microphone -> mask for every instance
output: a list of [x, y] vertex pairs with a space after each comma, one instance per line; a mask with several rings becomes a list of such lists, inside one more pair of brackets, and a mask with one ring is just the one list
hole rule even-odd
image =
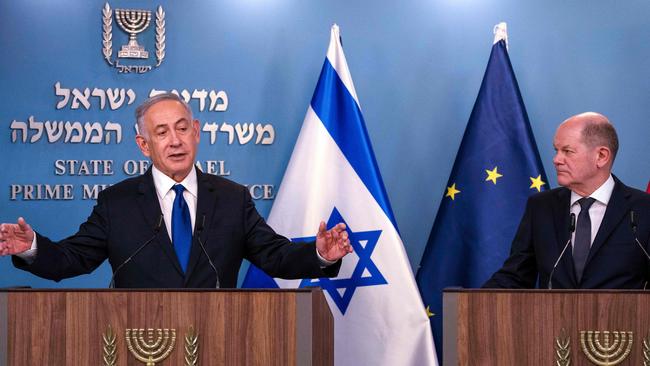
[[200, 237], [200, 235], [202, 232], [204, 228], [205, 222], [205, 214], [202, 214], [202, 219], [196, 230], [196, 234], [197, 240], [210, 265], [215, 273], [216, 279], [215, 289], [219, 289], [220, 287], [220, 283], [218, 270], [216, 268], [207, 252], [203, 243]]
[[162, 213], [159, 218], [158, 222], [154, 229], [154, 234], [151, 238], [146, 241], [139, 247], [123, 262], [117, 267], [113, 273], [109, 286], [110, 289], [114, 289], [115, 281], [116, 276], [121, 269], [128, 263], [142, 250], [152, 242], [157, 236], [162, 226], [164, 219]]
[[549, 276], [548, 284], [547, 287], [549, 290], [552, 289], [552, 279], [554, 272], [556, 269], [563, 255], [571, 243], [571, 239], [572, 235], [575, 231], [576, 227], [576, 215], [573, 213], [571, 213], [570, 216], [569, 238], [568, 240], [556, 261]]
[[[635, 211], [631, 210], [630, 213], [630, 223], [631, 227], [634, 237], [635, 241], [640, 248], [643, 252], [648, 260], [649, 262], [650, 260], [650, 256], [644, 247], [640, 242], [637, 236], [637, 228], [638, 230], [637, 224], [635, 218]], [[643, 289], [645, 290], [648, 283], [648, 281], [646, 281]]]
[[639, 240], [637, 236], [637, 228], [638, 230], [637, 224], [635, 218], [635, 211], [631, 210], [633, 211], [630, 211], [630, 223], [633, 233], [635, 241], [640, 248], [643, 252], [648, 260], [650, 261], [650, 256], [644, 247]]

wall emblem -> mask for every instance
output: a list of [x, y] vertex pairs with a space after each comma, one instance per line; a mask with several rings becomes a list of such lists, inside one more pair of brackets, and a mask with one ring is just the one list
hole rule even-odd
[[[168, 357], [173, 352], [176, 341], [176, 329], [149, 329], [126, 329], [125, 334], [126, 345], [131, 356], [140, 362], [148, 366], [154, 366], [160, 363]], [[102, 354], [103, 366], [116, 366], [118, 356], [117, 335], [109, 323], [106, 331], [102, 335]], [[193, 326], [189, 326], [184, 338], [185, 338], [183, 360], [183, 366], [196, 366], [199, 362], [199, 335]], [[128, 361], [121, 361], [125, 363]]]
[[[115, 68], [121, 73], [145, 73], [159, 66], [163, 62], [165, 55], [165, 13], [159, 5], [155, 15], [155, 25], [151, 27], [152, 14], [150, 10], [127, 9], [117, 9], [113, 11], [107, 2], [102, 11], [102, 53], [107, 63]], [[128, 43], [122, 45], [117, 54], [117, 58], [113, 58], [113, 19], [115, 19], [119, 29], [129, 36]], [[155, 64], [143, 63], [142, 60], [150, 60], [150, 52], [137, 41], [140, 34], [140, 41], [152, 32], [150, 28], [154, 28], [155, 38]], [[129, 60], [125, 64], [123, 60]]]
[[633, 332], [629, 331], [580, 331], [580, 338], [582, 351], [593, 364], [601, 366], [612, 366], [621, 363], [630, 354], [633, 342]]

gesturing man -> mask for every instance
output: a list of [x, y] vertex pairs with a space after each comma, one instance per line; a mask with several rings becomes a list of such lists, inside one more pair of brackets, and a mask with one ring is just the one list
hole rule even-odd
[[136, 109], [136, 119], [139, 131], [136, 142], [142, 153], [151, 159], [153, 165], [144, 175], [122, 181], [101, 192], [91, 214], [75, 234], [57, 243], [36, 232], [21, 218], [14, 224], [0, 224], [0, 255], [13, 255], [14, 265], [41, 277], [57, 280], [91, 272], [107, 258], [114, 270], [121, 267], [115, 278], [116, 287], [145, 288], [190, 288], [213, 287], [218, 283], [223, 287], [235, 287], [242, 259], [246, 258], [272, 276], [292, 279], [334, 276], [338, 273], [341, 258], [352, 251], [344, 224], [339, 224], [327, 231], [324, 222], [320, 223], [315, 243], [293, 243], [273, 231], [258, 213], [246, 188], [224, 178], [202, 173], [195, 168], [195, 158], [200, 139], [200, 128], [188, 105], [175, 94], [167, 93], [151, 97]]

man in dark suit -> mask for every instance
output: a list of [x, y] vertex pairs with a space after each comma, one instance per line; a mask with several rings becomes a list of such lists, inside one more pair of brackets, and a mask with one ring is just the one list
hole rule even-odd
[[[650, 277], [648, 253], [648, 244], [650, 240], [650, 195], [626, 186], [610, 173], [618, 148], [618, 139], [615, 129], [604, 115], [588, 112], [570, 118], [559, 126], [554, 139], [555, 156], [554, 161], [558, 182], [563, 187], [533, 195], [528, 201], [525, 212], [513, 241], [510, 255], [502, 267], [483, 286], [490, 288], [534, 288], [537, 283], [540, 288], [645, 288]], [[575, 228], [571, 231], [572, 214], [576, 217]]]
[[175, 94], [167, 93], [150, 98], [136, 109], [136, 118], [139, 132], [136, 141], [143, 154], [151, 159], [153, 165], [144, 175], [125, 180], [101, 192], [90, 216], [75, 235], [56, 243], [33, 231], [23, 218], [19, 218], [17, 224], [0, 224], [0, 255], [13, 255], [14, 265], [41, 277], [57, 280], [91, 272], [107, 258], [113, 268], [117, 287], [146, 288], [168, 288], [235, 287], [241, 262], [246, 258], [272, 276], [292, 279], [334, 276], [338, 273], [341, 258], [352, 251], [344, 224], [338, 224], [327, 232], [324, 221], [320, 223], [315, 243], [293, 243], [273, 231], [258, 213], [246, 188], [227, 179], [202, 173], [195, 168], [195, 158], [200, 136], [199, 121], [193, 119], [189, 106]]

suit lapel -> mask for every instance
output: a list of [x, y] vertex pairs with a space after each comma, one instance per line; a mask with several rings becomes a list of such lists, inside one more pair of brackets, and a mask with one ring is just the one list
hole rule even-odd
[[[138, 204], [147, 223], [152, 227], [156, 227], [162, 214], [152, 177], [151, 168], [141, 177], [141, 181], [139, 185]], [[178, 260], [165, 225], [164, 224], [158, 236], [158, 241], [163, 251], [172, 263], [177, 272], [181, 275], [183, 275], [183, 273]]]
[[594, 257], [597, 252], [607, 240], [613, 231], [624, 217], [629, 210], [630, 204], [627, 198], [627, 192], [625, 187], [615, 176], [615, 186], [605, 212], [602, 223], [592, 244], [585, 266], [586, 269], [589, 264], [590, 260]]
[[197, 170], [197, 182], [198, 190], [195, 221], [195, 226], [187, 272], [185, 278], [185, 284], [187, 284], [199, 260], [204, 254], [198, 242], [199, 237], [201, 241], [205, 245], [208, 234], [207, 233], [209, 224], [213, 222], [213, 216], [216, 211], [214, 207], [217, 201], [217, 195], [216, 190], [208, 175]]
[[[558, 255], [562, 252], [569, 238], [570, 214], [570, 189], [562, 188], [557, 191], [556, 199], [553, 202], [553, 214], [555, 227], [557, 251]], [[569, 247], [558, 265], [558, 267], [562, 267], [572, 283], [574, 288], [577, 287], [577, 281], [572, 254], [572, 248]]]

